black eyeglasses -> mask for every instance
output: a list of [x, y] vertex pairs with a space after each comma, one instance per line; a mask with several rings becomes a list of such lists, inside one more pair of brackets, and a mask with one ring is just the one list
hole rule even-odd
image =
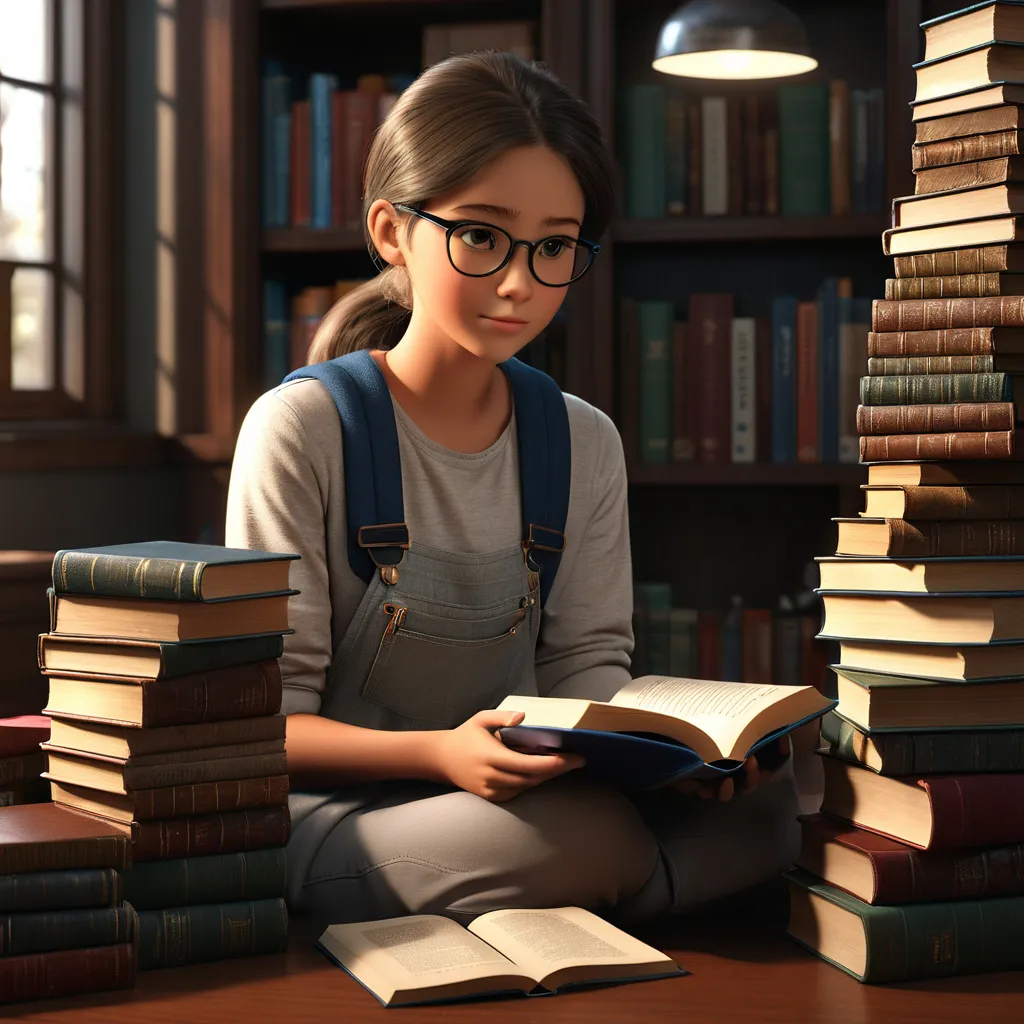
[[527, 247], [529, 271], [540, 284], [550, 287], [564, 287], [581, 277], [590, 266], [602, 246], [586, 240], [563, 235], [550, 236], [536, 241], [515, 239], [504, 229], [485, 222], [466, 220], [451, 221], [404, 204], [394, 204], [395, 209], [420, 217], [445, 229], [448, 258], [453, 268], [465, 276], [486, 277], [498, 272], [509, 263], [518, 245]]

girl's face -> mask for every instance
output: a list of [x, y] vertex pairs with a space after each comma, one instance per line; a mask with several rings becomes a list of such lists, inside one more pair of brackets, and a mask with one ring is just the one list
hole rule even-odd
[[[497, 273], [484, 277], [469, 277], [455, 270], [448, 258], [444, 228], [416, 217], [406, 244], [404, 231], [399, 233], [401, 251], [411, 277], [414, 299], [412, 331], [425, 331], [442, 341], [445, 336], [475, 355], [498, 364], [511, 357], [546, 327], [563, 301], [568, 287], [551, 287], [540, 284], [529, 271], [527, 248], [518, 245], [510, 262]], [[430, 200], [421, 209], [448, 220], [479, 220], [505, 229], [513, 238], [534, 241], [551, 236], [578, 238], [586, 201], [575, 176], [565, 159], [546, 147], [532, 146], [508, 150], [486, 167], [466, 186]], [[452, 238], [453, 247], [481, 245], [484, 235], [462, 238], [457, 231]], [[495, 317], [522, 321], [520, 325], [496, 322]], [[534, 261], [539, 270], [544, 255], [538, 250]]]

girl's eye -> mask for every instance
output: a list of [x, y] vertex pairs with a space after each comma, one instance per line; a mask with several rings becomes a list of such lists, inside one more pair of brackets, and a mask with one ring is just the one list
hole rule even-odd
[[493, 232], [484, 227], [476, 226], [471, 226], [463, 230], [460, 235], [462, 241], [471, 248], [481, 250], [493, 250], [496, 246], [496, 241]]
[[539, 249], [540, 254], [544, 257], [549, 259], [561, 257], [568, 250], [573, 248], [575, 243], [571, 239], [557, 238], [552, 237], [544, 240]]

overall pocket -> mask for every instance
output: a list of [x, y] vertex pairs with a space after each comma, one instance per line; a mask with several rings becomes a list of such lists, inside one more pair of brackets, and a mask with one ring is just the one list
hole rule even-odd
[[514, 613], [475, 623], [484, 636], [478, 638], [456, 638], [414, 631], [406, 627], [407, 607], [392, 603], [383, 604], [383, 613], [387, 618], [379, 646], [362, 690], [362, 696], [424, 727], [454, 728], [483, 708], [494, 707], [510, 692], [512, 679], [516, 678], [523, 658], [532, 656], [533, 650], [527, 618], [531, 609], [525, 604]]

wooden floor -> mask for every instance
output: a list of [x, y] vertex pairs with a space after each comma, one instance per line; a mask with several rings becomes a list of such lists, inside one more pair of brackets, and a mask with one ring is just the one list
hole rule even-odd
[[[548, 998], [513, 998], [391, 1011], [410, 1024], [450, 1024], [454, 1021], [535, 1024], [619, 1024], [626, 1021], [685, 1021], [694, 1024], [750, 1024], [754, 1022], [815, 1024], [961, 1024], [965, 1021], [1024, 1019], [1024, 972], [976, 976], [919, 984], [865, 986], [803, 951], [785, 937], [786, 897], [784, 885], [771, 885], [744, 899], [667, 925], [636, 932], [640, 938], [672, 954], [691, 976], [564, 993]], [[142, 974], [134, 991], [3, 1007], [0, 1016], [44, 1024], [292, 1024], [380, 1021], [385, 1009], [366, 991], [311, 946], [316, 934], [307, 922], [297, 918], [292, 924], [289, 949], [284, 956], [254, 958]]]

